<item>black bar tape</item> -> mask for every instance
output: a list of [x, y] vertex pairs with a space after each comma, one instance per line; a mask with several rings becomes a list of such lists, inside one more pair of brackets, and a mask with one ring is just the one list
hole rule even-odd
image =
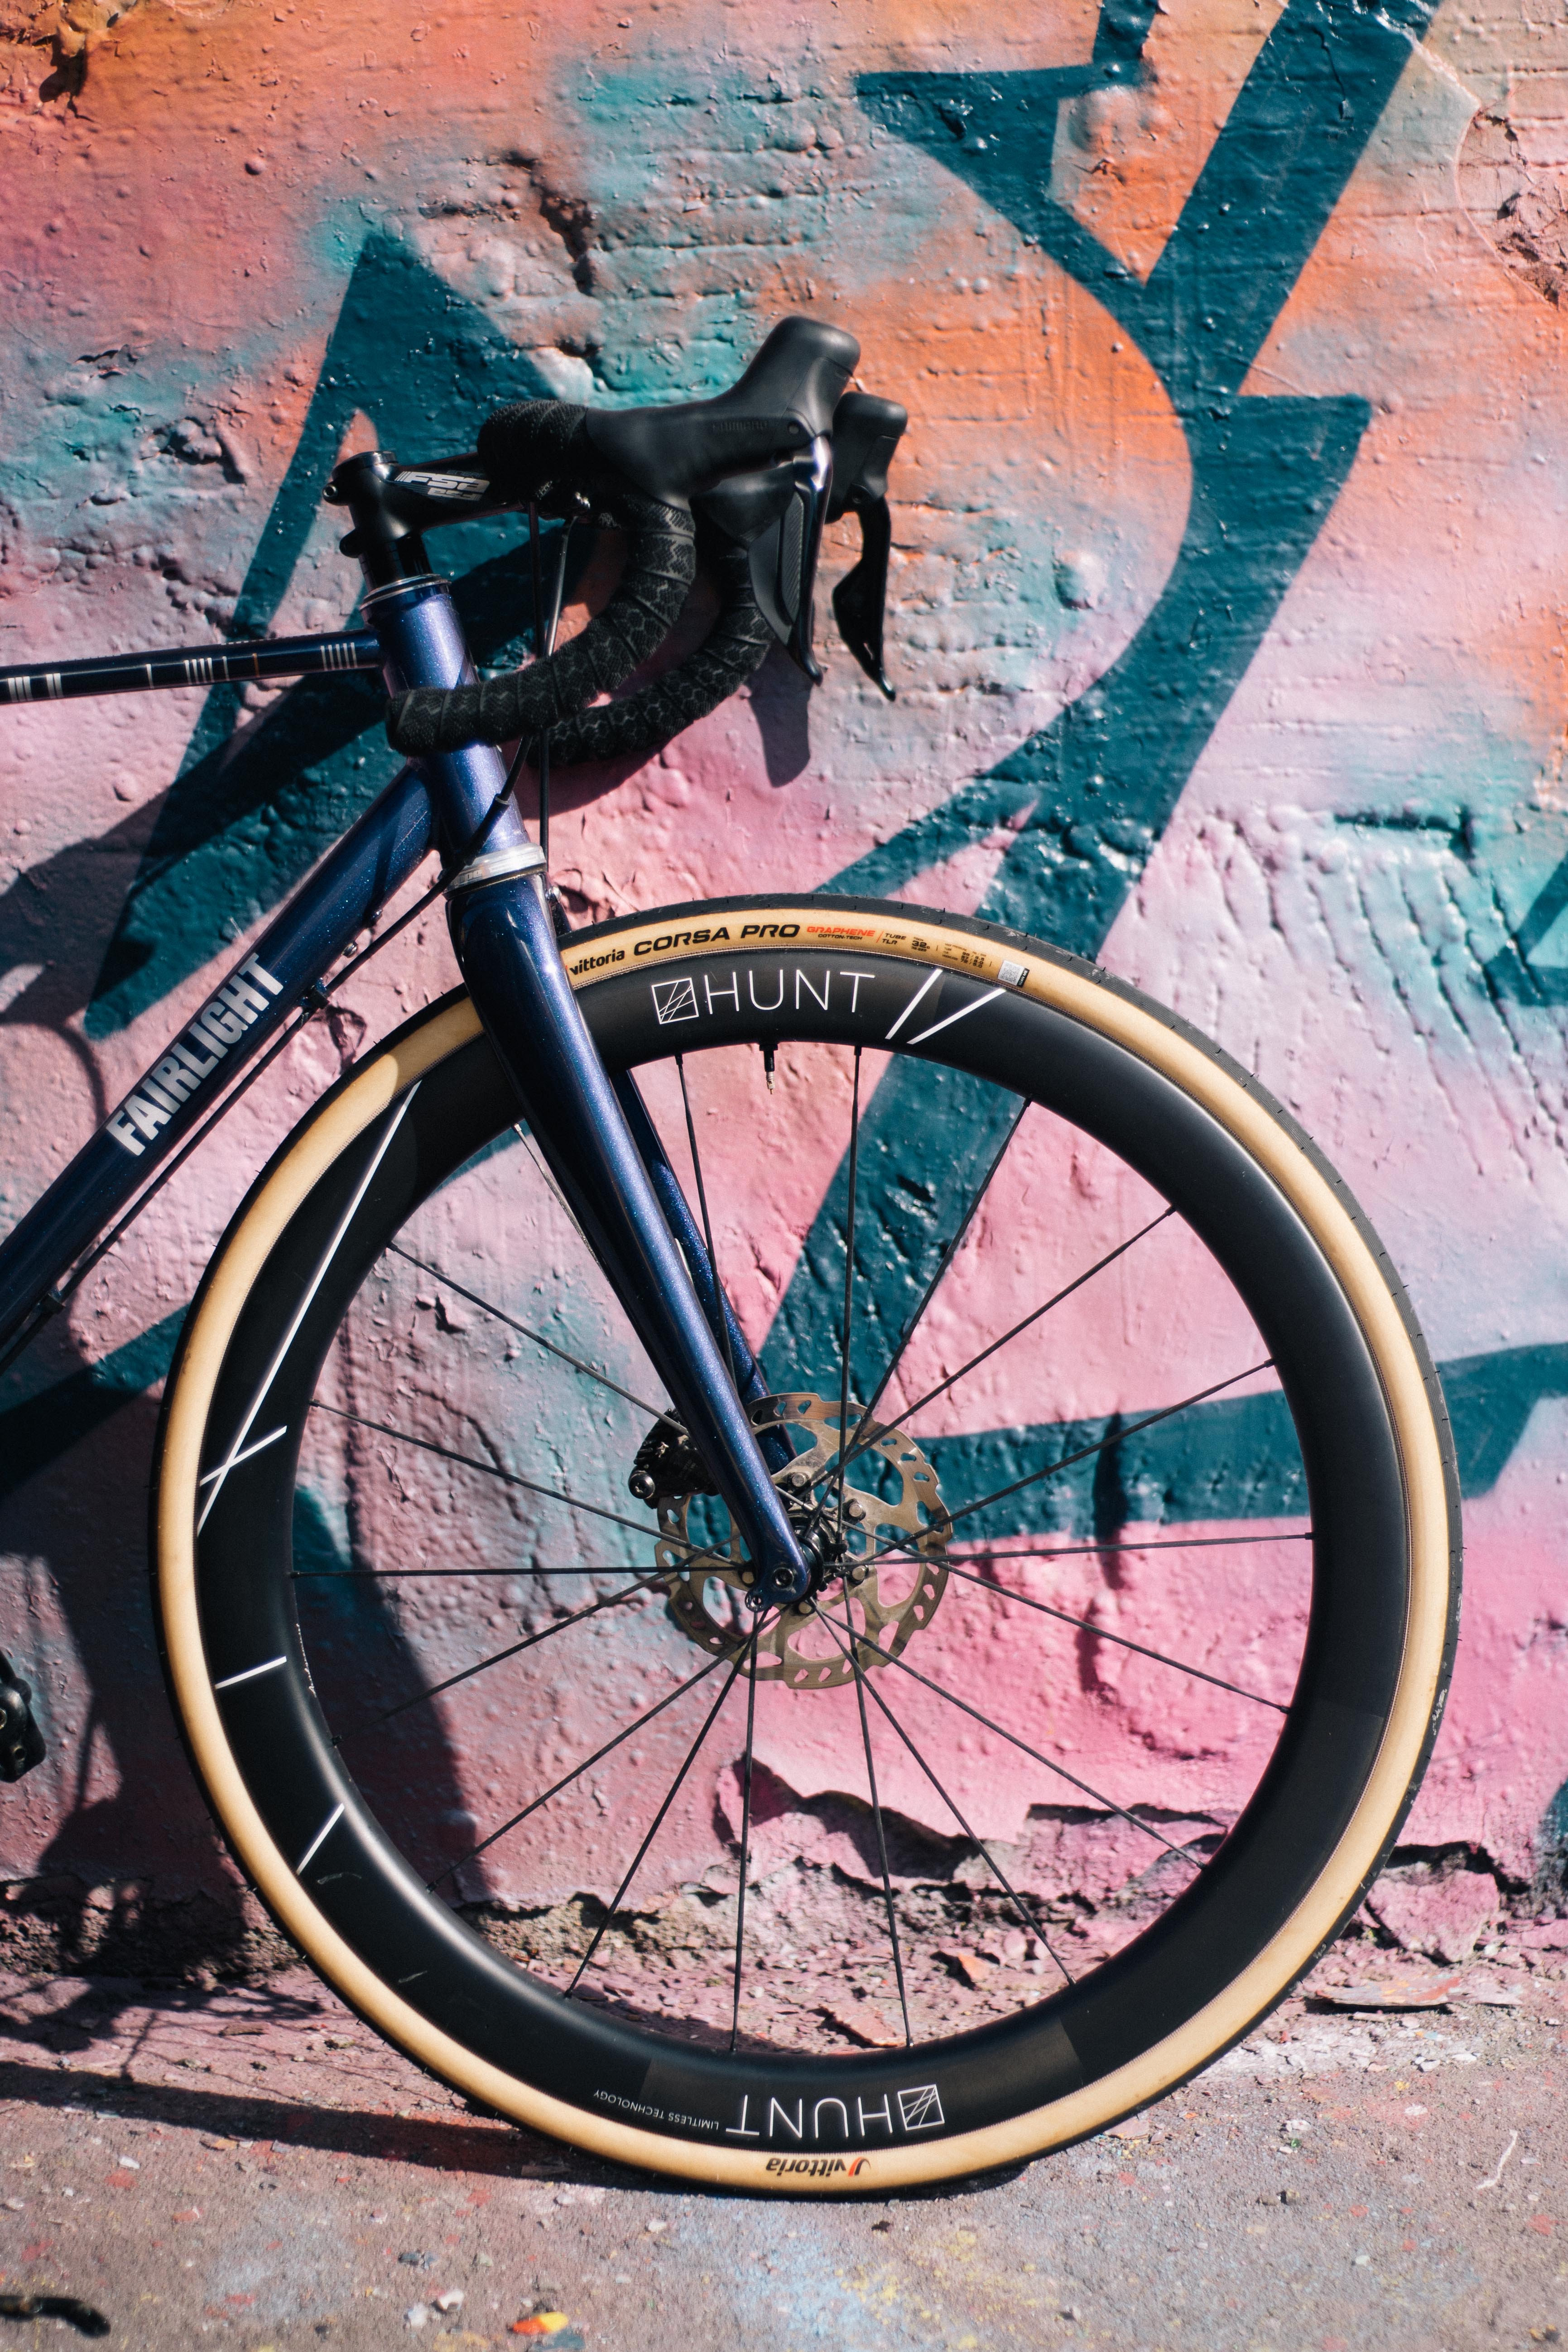
[[[590, 707], [550, 730], [552, 768], [654, 752], [724, 700], [750, 677], [764, 659], [773, 639], [752, 591], [748, 551], [714, 533], [710, 545], [705, 533], [702, 554], [718, 576], [721, 609], [706, 639], [686, 661], [648, 687], [620, 701]], [[530, 745], [530, 760], [537, 766], [539, 743]]]
[[549, 511], [560, 511], [578, 495], [592, 499], [595, 487], [610, 488], [603, 463], [587, 435], [585, 407], [552, 401], [517, 403], [491, 413], [480, 428], [478, 439], [478, 461], [493, 491], [510, 505], [536, 504]]
[[694, 524], [689, 512], [627, 496], [617, 502], [614, 516], [634, 534], [625, 573], [606, 608], [552, 656], [496, 678], [447, 690], [417, 688], [396, 695], [389, 704], [386, 725], [389, 743], [405, 757], [422, 757], [479, 742], [496, 744], [534, 736], [577, 713], [599, 694], [612, 692], [664, 640], [684, 604], [695, 575]]

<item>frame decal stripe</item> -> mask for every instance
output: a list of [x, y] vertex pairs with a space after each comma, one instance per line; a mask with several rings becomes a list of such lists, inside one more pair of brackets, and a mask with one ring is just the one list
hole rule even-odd
[[237, 1686], [284, 1666], [287, 1663], [286, 1655], [280, 1654], [261, 1664], [224, 1678], [214, 1683], [214, 1690], [224, 1690]]
[[912, 1046], [920, 1045], [980, 1009], [1005, 992], [1002, 986], [997, 986], [912, 1036], [908, 1042]]
[[230, 1452], [212, 1475], [216, 1480], [195, 1524], [199, 1535], [218, 1497], [229, 1471], [239, 1462], [247, 1435], [357, 1211], [418, 1089], [417, 1080], [397, 1107], [342, 1216], [236, 1434]]
[[344, 1813], [345, 1806], [340, 1802], [329, 1816], [297, 1864], [296, 1871], [301, 1875]]

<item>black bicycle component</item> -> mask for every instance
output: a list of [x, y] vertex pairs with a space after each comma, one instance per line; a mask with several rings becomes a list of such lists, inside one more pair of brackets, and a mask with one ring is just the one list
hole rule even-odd
[[341, 551], [359, 561], [371, 590], [429, 573], [431, 568], [421, 540], [428, 519], [424, 510], [425, 501], [398, 493], [396, 459], [378, 450], [359, 453], [336, 467], [321, 496], [327, 504], [347, 507], [354, 527], [340, 543]]
[[[645, 2161], [737, 2150], [765, 2188], [792, 2162], [924, 2168], [973, 2161], [968, 2132], [1067, 2137], [1127, 2102], [1127, 2067], [1147, 2067], [1150, 2097], [1244, 2032], [1311, 1954], [1357, 1901], [1396, 1823], [1404, 1786], [1369, 1821], [1367, 1790], [1395, 1737], [1401, 1785], [1418, 1769], [1446, 1659], [1449, 1587], [1417, 1549], [1406, 1479], [1422, 1387], [1400, 1388], [1397, 1347], [1349, 1295], [1363, 1243], [1331, 1190], [1295, 1184], [1300, 1142], [1268, 1102], [1168, 1015], [1037, 943], [948, 916], [840, 897], [679, 908], [574, 934], [567, 955], [605, 1069], [639, 1071], [672, 1121], [676, 1055], [701, 1091], [687, 1134], [698, 1182], [732, 1205], [766, 1156], [795, 1200], [830, 1202], [836, 1231], [801, 1307], [775, 1312], [767, 1344], [771, 1416], [795, 1450], [788, 1500], [812, 1559], [815, 1607], [756, 1623], [763, 1737], [876, 1741], [870, 1832], [893, 1757], [903, 1755], [994, 1879], [998, 1918], [1013, 1899], [980, 1817], [1004, 1748], [1084, 1859], [1131, 1890], [1109, 1960], [1023, 1912], [1046, 1957], [1037, 1982], [1005, 1979], [984, 2014], [956, 2015], [933, 1919], [893, 1889], [913, 2049], [866, 2048], [753, 1996], [742, 2046], [725, 2050], [735, 1916], [710, 1917], [692, 1987], [641, 1980], [626, 1883], [695, 1751], [716, 1777], [742, 1734], [712, 1707], [752, 1646], [751, 1558], [699, 1476], [644, 1522], [626, 1478], [681, 1486], [660, 1420], [579, 1234], [504, 1146], [517, 1097], [456, 998], [393, 1041], [406, 1108], [395, 1130], [363, 1065], [256, 1188], [197, 1301], [171, 1382], [159, 1500], [164, 1634], [212, 1707], [195, 1708], [210, 1782], [236, 1770], [265, 1829], [247, 1856], [271, 1899], [440, 2035], [451, 2074], [489, 2066], [514, 2085], [507, 2112], [556, 2099], [588, 2140], [612, 2101], [659, 2137]], [[1098, 1665], [1106, 1706], [1135, 1748], [1196, 1681], [1238, 1711], [1218, 1762], [1127, 1801], [1098, 1790], [1089, 1759], [1039, 1744], [1031, 1712], [1084, 1637], [1137, 1660], [1135, 1682]], [[513, 1317], [507, 1274], [477, 1317], [450, 1395], [405, 1385], [426, 1344], [415, 1301], [458, 1234], [530, 1236], [523, 1278], [548, 1265], [581, 1360], [493, 1347]], [[455, 1692], [522, 1727], [477, 1821], [452, 1822], [418, 1739], [465, 1736]], [[1023, 1308], [1083, 1315], [1097, 1266], [1119, 1271], [1058, 1349], [1090, 1367], [1064, 1394], [1038, 1348], [994, 1392], [988, 1368]], [[1125, 1562], [1127, 1601], [1092, 1622], [1034, 1570], [1100, 1541]], [[492, 1903], [539, 1917], [565, 1895], [608, 1915], [585, 1996], [574, 1917], [522, 1948], [487, 1937]], [[856, 1109], [836, 1100], [855, 1047], [889, 1048], [853, 1191], [837, 1173]], [[264, 1378], [278, 1442], [241, 1451], [208, 1512], [202, 1476]], [[1136, 1297], [1180, 1299], [1154, 1350], [1123, 1312], [1125, 1249], [1144, 1234]], [[842, 1432], [893, 1366], [900, 1415], [845, 1449]], [[945, 1097], [987, 1141], [951, 1168], [931, 1136]], [[526, 1624], [489, 1626], [490, 1578], [518, 1580]], [[472, 1580], [468, 1610], [431, 1609], [420, 1575]], [[966, 1231], [976, 1248], [922, 1296], [920, 1270]], [[778, 1041], [791, 1107], [764, 1093], [752, 1055]], [[303, 1535], [357, 1517], [352, 1557]], [[1080, 1150], [1106, 1172], [1091, 1203], [1073, 1189]], [[900, 1175], [934, 1171], [911, 1224]], [[1138, 1649], [1140, 1607], [1170, 1632]]]
[[[613, 520], [628, 495], [679, 508], [727, 478], [797, 455], [830, 431], [837, 402], [859, 353], [855, 339], [837, 328], [796, 317], [775, 326], [734, 387], [710, 400], [606, 412], [552, 401], [514, 404], [488, 417], [479, 436], [477, 504], [502, 507], [532, 503], [552, 513], [574, 497]], [[421, 488], [458, 478], [458, 459], [417, 476]], [[422, 529], [433, 519], [422, 509]]]
[[889, 700], [896, 694], [886, 677], [883, 659], [886, 595], [891, 544], [891, 520], [887, 497], [887, 471], [908, 422], [907, 413], [900, 404], [853, 392], [840, 403], [834, 426], [835, 479], [826, 519], [831, 521], [854, 511], [860, 522], [861, 553], [858, 563], [835, 587], [832, 604], [841, 636], [861, 667]]
[[897, 403], [858, 391], [847, 393], [836, 410], [833, 424], [834, 482], [826, 519], [830, 522], [839, 520], [847, 511], [859, 512], [887, 497], [889, 468], [908, 424], [908, 412]]
[[891, 521], [888, 501], [882, 498], [858, 510], [861, 533], [861, 555], [854, 567], [834, 588], [832, 599], [834, 614], [842, 639], [863, 670], [889, 700], [896, 698], [896, 691], [888, 679], [884, 668], [885, 607], [891, 544]]
[[408, 757], [423, 757], [475, 743], [497, 744], [532, 738], [574, 716], [598, 695], [613, 691], [662, 641], [680, 611], [696, 573], [695, 533], [689, 509], [627, 496], [614, 517], [631, 530], [634, 537], [624, 576], [605, 609], [554, 655], [521, 671], [449, 689], [416, 689], [395, 696], [388, 708], [387, 736], [392, 746]]
[[721, 611], [707, 637], [688, 659], [647, 687], [618, 701], [591, 706], [550, 730], [550, 755], [552, 767], [651, 754], [732, 695], [758, 668], [774, 640], [752, 593], [749, 551], [725, 540], [707, 522], [705, 499], [696, 508], [698, 556], [718, 580]]
[[776, 515], [750, 541], [749, 556], [751, 583], [757, 604], [770, 628], [815, 686], [824, 675], [814, 654], [814, 583], [833, 474], [832, 443], [828, 436], [820, 436], [803, 457], [779, 470], [786, 475], [787, 492]]
[[237, 641], [207, 648], [178, 647], [46, 664], [0, 667], [0, 704], [26, 704], [164, 688], [201, 688], [218, 684], [329, 673], [381, 671], [383, 657], [377, 637], [369, 629], [271, 639]]
[[637, 1500], [649, 1505], [686, 1494], [716, 1495], [719, 1489], [686, 1432], [662, 1421], [651, 1428], [639, 1445], [627, 1481], [627, 1489]]
[[[774, 640], [787, 643], [794, 623], [785, 621], [776, 587], [786, 512], [799, 495], [793, 463], [729, 479], [694, 501], [699, 560], [719, 580], [720, 614], [701, 646], [685, 662], [635, 695], [587, 709], [551, 731], [550, 754], [552, 766], [648, 755], [728, 698], [756, 671]], [[832, 478], [826, 520], [853, 509], [861, 519], [862, 557], [835, 593], [834, 604], [841, 633], [856, 657], [890, 699], [893, 692], [881, 671], [883, 620], [891, 528], [886, 499], [888, 467], [908, 418], [898, 404], [852, 392], [841, 399], [834, 415]], [[753, 583], [757, 572], [773, 583], [765, 609]], [[797, 545], [809, 546], [810, 518], [804, 518]]]
[[13, 1784], [43, 1761], [46, 1751], [44, 1739], [32, 1710], [32, 1686], [15, 1670], [4, 1654], [0, 1653], [0, 1780]]
[[388, 712], [388, 740], [414, 758], [474, 742], [500, 743], [552, 730], [621, 683], [668, 634], [696, 573], [689, 501], [727, 478], [782, 459], [791, 467], [776, 518], [752, 539], [752, 584], [763, 614], [814, 681], [821, 675], [812, 656], [812, 584], [832, 471], [828, 435], [837, 404], [859, 352], [853, 336], [820, 322], [796, 318], [779, 322], [733, 388], [710, 401], [605, 413], [552, 401], [518, 404], [489, 417], [479, 435], [479, 473], [466, 478], [452, 466], [415, 473], [416, 491], [388, 460], [352, 460], [333, 476], [334, 488], [354, 514], [355, 529], [344, 544], [374, 576], [380, 568], [425, 561], [418, 533], [432, 523], [433, 488], [468, 482], [468, 512], [529, 505], [549, 513], [578, 512], [634, 534], [625, 574], [606, 610], [550, 661], [484, 684], [397, 696]]
[[[579, 484], [550, 510], [585, 510], [632, 531], [633, 543], [625, 576], [605, 611], [556, 656], [500, 678], [442, 688], [415, 688], [395, 696], [387, 711], [387, 735], [393, 747], [411, 758], [425, 758], [479, 743], [495, 745], [536, 735], [620, 683], [662, 639], [679, 612], [696, 572], [690, 513], [618, 488], [595, 462], [582, 433], [583, 411], [546, 403], [525, 404], [552, 452], [575, 451], [574, 468]], [[486, 474], [465, 475], [448, 467], [400, 468], [386, 452], [362, 453], [336, 467], [325, 496], [350, 512], [354, 527], [342, 545], [360, 562], [373, 592], [429, 572], [421, 533], [459, 504], [468, 512], [500, 512], [521, 503], [546, 503], [558, 486], [543, 467], [509, 475], [489, 457], [484, 440], [499, 421], [492, 417], [481, 434], [480, 463], [490, 467]], [[446, 494], [454, 483], [472, 494], [461, 501]]]
[[840, 329], [803, 318], [789, 318], [774, 327], [734, 387], [710, 401], [588, 415], [586, 431], [594, 448], [618, 477], [646, 496], [666, 503], [680, 503], [737, 474], [808, 450], [830, 432], [837, 405], [859, 356], [858, 341]]

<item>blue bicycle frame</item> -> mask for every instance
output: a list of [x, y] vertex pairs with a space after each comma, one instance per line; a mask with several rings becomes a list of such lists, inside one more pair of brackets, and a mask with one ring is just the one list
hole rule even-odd
[[[692, 1253], [696, 1231], [634, 1088], [605, 1073], [563, 965], [542, 879], [543, 857], [503, 790], [507, 773], [498, 751], [477, 744], [404, 769], [351, 828], [0, 1247], [0, 1349], [28, 1327], [66, 1274], [206, 1115], [226, 1083], [256, 1055], [433, 848], [459, 867], [447, 886], [450, 930], [459, 968], [526, 1121], [731, 1513], [756, 1574], [750, 1596], [758, 1607], [805, 1594], [810, 1572], [714, 1332], [728, 1310], [698, 1245], [692, 1257], [710, 1296], [705, 1314], [673, 1231]], [[372, 452], [340, 466], [327, 496], [350, 510], [365, 581], [364, 628], [341, 635], [0, 671], [0, 700], [16, 702], [323, 669], [380, 667], [389, 692], [470, 682], [476, 675], [446, 582], [429, 569], [418, 524], [458, 518], [438, 505], [440, 474], [402, 478], [390, 459]]]

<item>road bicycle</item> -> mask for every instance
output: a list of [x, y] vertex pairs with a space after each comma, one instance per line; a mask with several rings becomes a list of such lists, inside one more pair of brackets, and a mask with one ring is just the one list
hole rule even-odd
[[[475, 454], [419, 467], [360, 454], [331, 478], [365, 584], [358, 622], [339, 634], [0, 671], [10, 702], [353, 667], [385, 676], [394, 742], [411, 756], [0, 1247], [0, 1345], [25, 1345], [255, 1075], [387, 940], [443, 893], [460, 983], [358, 1059], [280, 1145], [236, 1214], [195, 1295], [163, 1399], [151, 1524], [156, 1612], [174, 1707], [222, 1833], [274, 1918], [361, 2018], [473, 2101], [610, 2158], [754, 2190], [878, 2192], [1017, 2161], [1101, 2128], [1186, 2079], [1258, 2024], [1352, 1914], [1391, 1845], [1436, 1736], [1458, 1599], [1458, 1490], [1441, 1394], [1405, 1297], [1366, 1219], [1295, 1122], [1216, 1045], [1110, 974], [1043, 941], [932, 908], [777, 887], [572, 928], [548, 880], [550, 767], [662, 743], [784, 644], [814, 677], [813, 591], [824, 521], [858, 513], [863, 552], [834, 598], [842, 634], [879, 685], [890, 529], [885, 483], [904, 412], [848, 387], [858, 348], [841, 330], [790, 319], [719, 398], [619, 412], [529, 403], [489, 418]], [[443, 520], [527, 513], [534, 553], [536, 660], [480, 679], [423, 541]], [[558, 647], [545, 543], [610, 525], [628, 534], [622, 583], [584, 632]], [[689, 662], [614, 699], [682, 609], [701, 549], [720, 585], [719, 619]], [[24, 1685], [10, 1684], [5, 1758], [13, 1778], [39, 1752]], [[395, 919], [377, 919], [432, 853], [439, 874]], [[525, 770], [540, 792], [534, 834], [518, 806]]]

